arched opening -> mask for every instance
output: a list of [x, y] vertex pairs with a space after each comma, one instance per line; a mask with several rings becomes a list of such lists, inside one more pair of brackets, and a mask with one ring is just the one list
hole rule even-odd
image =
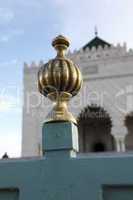
[[80, 152], [100, 152], [111, 151], [114, 149], [113, 140], [111, 133], [111, 131], [112, 123], [109, 115], [104, 109], [99, 106], [95, 105], [90, 105], [83, 109], [78, 118], [78, 122], [79, 140], [79, 148]]
[[126, 137], [125, 142], [126, 150], [133, 150], [133, 112], [132, 112], [126, 116], [125, 119], [125, 126], [127, 127], [128, 133]]
[[93, 144], [92, 148], [92, 152], [102, 152], [106, 151], [106, 147], [104, 143], [102, 142], [97, 142]]

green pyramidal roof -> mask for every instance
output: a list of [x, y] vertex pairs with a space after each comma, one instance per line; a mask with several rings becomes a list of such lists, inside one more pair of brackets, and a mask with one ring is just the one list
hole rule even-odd
[[92, 49], [94, 46], [96, 49], [100, 46], [104, 48], [105, 46], [112, 47], [110, 46], [112, 45], [107, 42], [103, 40], [97, 36], [88, 43], [84, 46], [83, 45], [83, 50], [86, 50], [86, 48]]

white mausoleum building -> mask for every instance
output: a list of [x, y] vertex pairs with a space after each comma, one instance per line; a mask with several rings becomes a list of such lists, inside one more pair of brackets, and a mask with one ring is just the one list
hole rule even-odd
[[[133, 114], [132, 116], [133, 108], [133, 51], [126, 48], [126, 44], [114, 46], [99, 38], [96, 33], [96, 37], [78, 51], [74, 51], [73, 53], [69, 52], [67, 56], [77, 64], [82, 72], [84, 81], [80, 94], [70, 102], [70, 111], [76, 116], [78, 121], [79, 135], [80, 152], [92, 152], [115, 151], [133, 150]], [[22, 156], [34, 156], [41, 155], [41, 137], [42, 125], [46, 118], [50, 115], [51, 103], [47, 98], [42, 97], [38, 91], [37, 82], [37, 75], [39, 67], [44, 63], [42, 62], [39, 64], [32, 63], [31, 65], [24, 64], [24, 95], [23, 118], [22, 145]]]

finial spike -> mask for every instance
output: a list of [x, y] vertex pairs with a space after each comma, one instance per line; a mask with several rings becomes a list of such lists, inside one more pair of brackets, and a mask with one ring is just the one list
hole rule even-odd
[[98, 36], [98, 30], [96, 25], [95, 28], [95, 36]]

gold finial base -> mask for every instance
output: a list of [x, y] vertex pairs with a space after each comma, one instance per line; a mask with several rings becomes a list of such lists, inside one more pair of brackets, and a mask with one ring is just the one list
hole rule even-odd
[[62, 92], [58, 93], [55, 92], [48, 94], [48, 96], [47, 96], [50, 100], [54, 102], [54, 106], [52, 111], [51, 113], [51, 117], [45, 121], [47, 121], [47, 122], [64, 121], [69, 121], [75, 123], [73, 124], [77, 124], [77, 122], [73, 115], [69, 112], [67, 106], [68, 102], [72, 96], [71, 94], [64, 92]]

